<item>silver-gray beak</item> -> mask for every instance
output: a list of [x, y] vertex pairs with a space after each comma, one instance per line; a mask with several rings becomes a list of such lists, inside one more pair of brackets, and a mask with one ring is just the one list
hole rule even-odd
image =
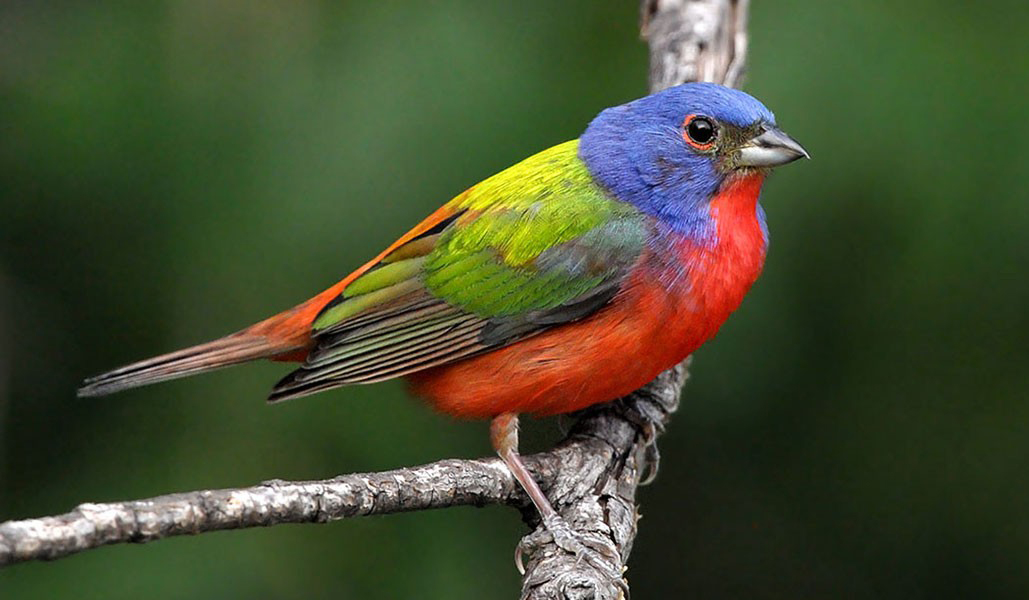
[[760, 134], [752, 138], [739, 149], [737, 166], [765, 168], [783, 165], [802, 158], [811, 158], [806, 150], [795, 140], [779, 129], [773, 126], [766, 126]]

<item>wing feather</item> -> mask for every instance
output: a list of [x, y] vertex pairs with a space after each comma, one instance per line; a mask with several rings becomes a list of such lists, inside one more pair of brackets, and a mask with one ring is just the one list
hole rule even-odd
[[481, 183], [447, 205], [447, 212], [454, 216], [395, 247], [353, 281], [324, 308], [312, 325], [315, 346], [302, 366], [278, 383], [269, 400], [284, 400], [351, 383], [367, 383], [398, 377], [508, 345], [552, 327], [587, 317], [612, 300], [644, 251], [651, 221], [633, 208], [612, 199], [594, 183], [577, 157], [577, 142], [555, 147]]

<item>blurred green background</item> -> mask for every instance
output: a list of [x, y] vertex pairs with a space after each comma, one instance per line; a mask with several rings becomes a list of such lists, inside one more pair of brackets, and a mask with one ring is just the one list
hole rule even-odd
[[[485, 423], [456, 423], [407, 398], [398, 382], [341, 390], [272, 408], [262, 401], [284, 366], [254, 365], [99, 399], [75, 399], [78, 381], [110, 367], [227, 333], [304, 299], [357, 266], [454, 193], [540, 149], [577, 136], [596, 112], [646, 93], [647, 56], [633, 0], [490, 3], [468, 0], [425, 3], [182, 0], [165, 2], [3, 2], [0, 17], [0, 520], [64, 512], [80, 502], [128, 499], [199, 488], [241, 486], [272, 478], [316, 478], [489, 453]], [[1029, 15], [1024, 2], [781, 0], [753, 3], [749, 90], [763, 100], [815, 158], [777, 172], [763, 195], [773, 239], [765, 275], [717, 339], [698, 352], [680, 411], [662, 442], [664, 460], [658, 481], [639, 494], [645, 517], [629, 567], [636, 598], [1029, 598], [1029, 119], [1026, 115]], [[311, 526], [287, 526], [100, 549], [50, 564], [26, 564], [0, 571], [0, 598], [515, 598], [519, 580], [510, 556], [523, 527], [514, 510], [466, 508]], [[527, 450], [542, 449], [558, 435], [555, 420], [528, 422]]]

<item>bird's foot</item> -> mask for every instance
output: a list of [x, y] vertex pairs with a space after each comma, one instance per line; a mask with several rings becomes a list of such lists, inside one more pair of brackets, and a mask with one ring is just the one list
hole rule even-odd
[[644, 486], [653, 482], [657, 475], [660, 462], [660, 453], [657, 443], [657, 439], [664, 429], [659, 412], [655, 412], [651, 405], [644, 403], [629, 404], [620, 402], [616, 405], [621, 416], [635, 427], [641, 437], [643, 453], [639, 458], [640, 485]]
[[653, 482], [657, 475], [660, 463], [660, 452], [657, 443], [657, 438], [659, 433], [657, 428], [653, 423], [649, 423], [643, 427], [644, 443], [644, 450], [640, 466], [640, 486], [646, 486]]
[[[625, 599], [629, 597], [628, 585], [622, 576], [625, 569], [620, 555], [611, 539], [605, 535], [588, 532], [578, 532], [572, 529], [567, 522], [559, 516], [554, 515], [543, 520], [543, 527], [539, 527], [531, 534], [522, 539], [516, 550], [516, 564], [521, 574], [525, 575], [522, 559], [523, 554], [536, 555], [543, 552], [542, 560], [560, 560], [559, 555], [574, 557], [574, 565], [565, 566], [581, 574], [587, 564], [596, 575], [590, 577], [599, 590], [609, 590], [599, 597]], [[531, 587], [542, 583], [531, 576], [525, 580], [525, 585]], [[533, 573], [538, 576], [547, 572], [552, 576], [554, 571], [546, 568], [538, 569]]]
[[523, 556], [545, 550], [546, 546], [551, 544], [564, 553], [574, 556], [577, 566], [586, 563], [597, 571], [615, 580], [621, 581], [621, 557], [610, 539], [605, 536], [575, 532], [564, 519], [557, 515], [551, 515], [543, 519], [543, 526], [521, 540], [516, 549], [515, 560], [519, 572], [524, 575]]

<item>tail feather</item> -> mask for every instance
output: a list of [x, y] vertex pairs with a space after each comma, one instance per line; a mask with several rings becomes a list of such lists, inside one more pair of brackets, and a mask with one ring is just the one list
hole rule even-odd
[[86, 380], [76, 393], [80, 397], [89, 397], [105, 395], [145, 385], [192, 375], [262, 358], [272, 358], [299, 349], [299, 345], [244, 331], [209, 342], [134, 363]]
[[268, 403], [273, 404], [308, 396], [319, 392], [344, 386], [348, 382], [336, 380], [324, 380], [302, 384], [294, 384], [293, 379], [295, 372], [282, 379], [273, 389], [267, 399]]

